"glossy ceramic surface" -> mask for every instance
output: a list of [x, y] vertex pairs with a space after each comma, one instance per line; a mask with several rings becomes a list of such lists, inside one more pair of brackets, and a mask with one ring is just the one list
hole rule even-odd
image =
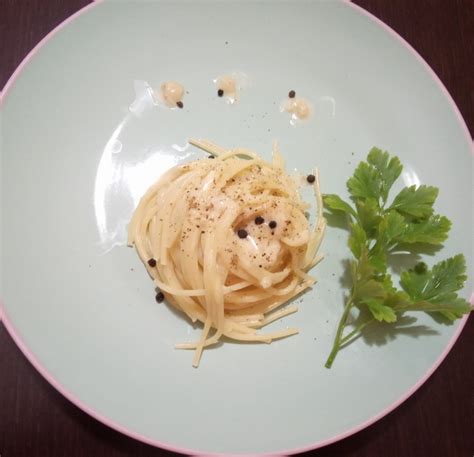
[[[406, 184], [429, 183], [441, 188], [437, 209], [454, 221], [451, 238], [436, 258], [464, 252], [472, 275], [472, 151], [467, 131], [450, 98], [422, 61], [388, 30], [354, 6], [340, 2], [148, 2], [104, 1], [78, 16], [46, 41], [9, 85], [2, 107], [2, 290], [4, 322], [31, 361], [65, 395], [97, 418], [138, 439], [171, 449], [199, 453], [282, 453], [320, 446], [352, 433], [389, 411], [421, 384], [445, 355], [463, 324], [445, 326], [420, 313], [410, 330], [372, 332], [340, 353], [331, 371], [323, 368], [343, 305], [343, 260], [349, 256], [344, 230], [329, 228], [322, 249], [327, 258], [314, 272], [320, 282], [298, 302], [300, 310], [272, 327], [299, 326], [300, 335], [268, 345], [226, 343], [205, 352], [199, 369], [191, 368], [192, 352], [173, 350], [174, 344], [198, 337], [200, 331], [166, 305], [155, 304], [153, 286], [133, 250], [124, 246], [128, 220], [143, 191], [166, 169], [184, 160], [204, 156], [187, 145], [188, 137], [206, 137], [226, 147], [246, 146], [270, 158], [271, 142], [278, 139], [289, 169], [307, 170], [318, 165], [324, 192], [345, 194], [345, 180], [374, 144], [399, 156], [406, 167], [401, 180]], [[183, 110], [154, 105], [150, 90], [169, 80], [177, 80], [186, 88]], [[237, 103], [228, 104], [217, 96], [214, 78], [234, 71], [246, 77]], [[279, 108], [292, 88], [311, 103], [313, 113], [307, 121], [293, 123]], [[469, 282], [463, 294], [468, 297], [473, 282]]]

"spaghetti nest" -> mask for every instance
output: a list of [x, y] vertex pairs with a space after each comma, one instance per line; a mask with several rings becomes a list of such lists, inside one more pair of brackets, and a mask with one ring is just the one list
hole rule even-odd
[[285, 303], [316, 282], [307, 272], [322, 258], [317, 253], [325, 228], [317, 172], [312, 184], [317, 205], [316, 220], [311, 228], [305, 213], [309, 206], [301, 200], [295, 180], [286, 173], [278, 147], [274, 146], [272, 163], [266, 162], [253, 152], [242, 149], [225, 150], [204, 140], [190, 140], [192, 144], [211, 153], [214, 160], [199, 160], [172, 168], [150, 187], [141, 200], [133, 216], [129, 229], [129, 244], [135, 246], [140, 257], [157, 286], [165, 295], [168, 302], [187, 315], [193, 322], [200, 321], [205, 326], [198, 342], [178, 344], [178, 348], [196, 350], [193, 365], [198, 366], [204, 347], [217, 343], [222, 336], [239, 341], [267, 342], [298, 333], [298, 329], [292, 328], [260, 334], [258, 330], [277, 319], [297, 311], [295, 306], [278, 309]]

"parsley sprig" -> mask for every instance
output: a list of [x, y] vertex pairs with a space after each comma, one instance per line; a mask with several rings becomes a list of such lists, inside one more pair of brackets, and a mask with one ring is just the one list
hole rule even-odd
[[[413, 251], [425, 247], [440, 246], [447, 238], [452, 223], [445, 217], [434, 213], [433, 206], [438, 195], [438, 188], [424, 185], [405, 187], [389, 202], [390, 189], [403, 170], [400, 160], [377, 148], [373, 148], [369, 153], [365, 162], [360, 162], [353, 175], [347, 182], [351, 203], [345, 201], [335, 194], [323, 195], [325, 210], [330, 213], [346, 213], [350, 234], [348, 244], [355, 259], [350, 262], [352, 287], [337, 329], [333, 347], [325, 365], [329, 369], [339, 351], [360, 335], [365, 327], [375, 322], [394, 323], [406, 311], [422, 311], [440, 314], [450, 321], [455, 320], [471, 310], [469, 303], [456, 295], [466, 281], [464, 256], [460, 254], [437, 263], [430, 270], [423, 262], [400, 274], [400, 288], [395, 287], [388, 269], [388, 260], [391, 254], [402, 251]], [[355, 307], [369, 317], [349, 332], [345, 332], [351, 310]]]

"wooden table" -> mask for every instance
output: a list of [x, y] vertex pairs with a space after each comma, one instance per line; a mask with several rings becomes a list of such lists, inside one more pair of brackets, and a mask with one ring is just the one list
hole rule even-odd
[[[303, 454], [307, 456], [329, 456], [360, 457], [373, 456], [396, 457], [473, 457], [474, 451], [474, 316], [471, 316], [456, 345], [438, 370], [411, 398], [393, 412], [369, 428], [333, 445]], [[66, 400], [39, 375], [17, 348], [0, 323], [0, 457], [62, 457], [105, 456], [110, 457], [129, 456], [140, 457], [177, 455], [135, 441], [112, 430], [93, 419]], [[462, 113], [470, 131], [474, 132], [474, 0], [356, 0], [355, 2], [374, 14], [397, 31], [424, 57], [445, 84]], [[11, 74], [34, 45], [59, 23], [89, 2], [88, 0], [2, 0], [0, 4], [0, 87], [4, 86]]]

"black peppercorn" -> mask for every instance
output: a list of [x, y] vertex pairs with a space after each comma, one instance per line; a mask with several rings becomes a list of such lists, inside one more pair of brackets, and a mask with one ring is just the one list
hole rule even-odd
[[237, 233], [239, 237], [240, 238], [244, 239], [245, 238], [248, 236], [248, 232], [244, 229], [239, 229]]

